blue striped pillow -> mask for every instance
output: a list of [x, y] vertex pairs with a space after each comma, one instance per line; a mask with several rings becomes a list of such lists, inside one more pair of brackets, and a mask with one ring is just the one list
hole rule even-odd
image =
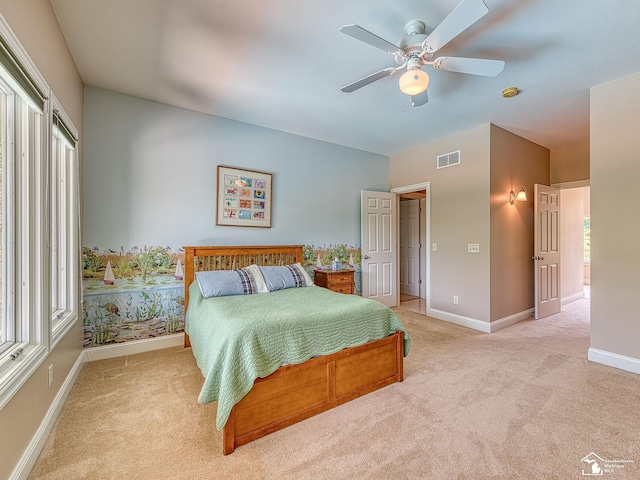
[[204, 298], [238, 295], [242, 295], [258, 293], [254, 276], [252, 272], [242, 269], [236, 270], [203, 271], [194, 273], [202, 294]]
[[267, 287], [270, 292], [283, 289], [309, 286], [314, 284], [311, 279], [300, 263], [292, 265], [276, 266], [267, 266], [259, 267], [265, 281]]

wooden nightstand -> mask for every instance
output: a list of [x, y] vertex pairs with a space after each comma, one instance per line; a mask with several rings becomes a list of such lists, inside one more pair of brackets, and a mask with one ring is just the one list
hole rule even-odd
[[314, 270], [314, 283], [318, 286], [323, 287], [336, 292], [347, 294], [354, 294], [354, 270], [350, 269], [344, 269], [335, 271], [329, 270]]

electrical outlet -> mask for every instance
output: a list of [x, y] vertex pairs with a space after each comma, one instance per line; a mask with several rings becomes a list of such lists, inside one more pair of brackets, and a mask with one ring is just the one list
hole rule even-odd
[[480, 249], [479, 244], [468, 244], [468, 253], [479, 253], [480, 251]]
[[48, 368], [48, 384], [49, 388], [52, 384], [53, 382], [53, 364], [50, 364]]
[[455, 295], [453, 297], [453, 303], [454, 305], [458, 305], [459, 302], [458, 297], [459, 296]]

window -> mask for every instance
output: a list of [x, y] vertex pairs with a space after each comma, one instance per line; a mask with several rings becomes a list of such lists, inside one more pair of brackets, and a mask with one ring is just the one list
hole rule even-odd
[[6, 177], [5, 171], [6, 157], [6, 122], [7, 113], [6, 108], [6, 93], [3, 88], [0, 92], [0, 351], [5, 347], [11, 335], [9, 331], [7, 320], [6, 301], [6, 275], [5, 271], [6, 263], [5, 257], [6, 243], [5, 237], [7, 228], [5, 209], [7, 204], [5, 183]]
[[41, 286], [42, 257], [41, 253], [44, 204], [39, 190], [43, 171], [44, 146], [43, 142], [44, 114], [42, 108], [36, 104], [7, 70], [0, 68], [0, 110], [2, 199], [0, 228], [2, 232], [0, 246], [0, 267], [2, 306], [2, 344], [0, 348], [0, 406], [6, 391], [17, 386], [21, 378], [28, 374], [29, 368], [35, 368], [33, 361], [47, 354], [43, 337], [43, 317], [41, 307]]
[[49, 88], [0, 15], [0, 410], [44, 360], [51, 349], [78, 319], [79, 301], [79, 264], [78, 171], [76, 149], [77, 131], [50, 92]]
[[585, 216], [583, 220], [584, 220], [583, 225], [584, 226], [583, 233], [583, 255], [585, 264], [590, 264], [590, 216]]
[[70, 122], [62, 112], [54, 98], [50, 163], [49, 167], [50, 211], [50, 280], [51, 329], [52, 337], [51, 342], [54, 347], [57, 342], [73, 324], [77, 317], [75, 307], [77, 303], [78, 279], [76, 274], [78, 266], [78, 214], [77, 164], [76, 149], [77, 135]]

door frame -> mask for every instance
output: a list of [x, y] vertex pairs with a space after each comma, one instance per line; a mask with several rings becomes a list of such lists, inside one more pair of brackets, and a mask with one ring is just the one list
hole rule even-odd
[[[422, 265], [425, 273], [423, 281], [427, 282], [425, 286], [426, 315], [431, 316], [431, 254], [431, 250], [430, 205], [431, 191], [430, 186], [430, 182], [409, 185], [392, 188], [390, 191], [397, 194], [408, 193], [420, 190], [426, 190], [426, 203], [423, 220], [425, 221], [426, 228], [425, 245], [422, 246], [425, 248], [425, 257], [426, 265]], [[398, 287], [398, 299], [399, 297], [399, 247], [396, 254], [397, 256], [397, 266], [395, 276], [395, 280]], [[398, 213], [397, 218], [397, 245], [399, 245], [400, 226], [399, 211], [399, 202], [397, 202]]]

